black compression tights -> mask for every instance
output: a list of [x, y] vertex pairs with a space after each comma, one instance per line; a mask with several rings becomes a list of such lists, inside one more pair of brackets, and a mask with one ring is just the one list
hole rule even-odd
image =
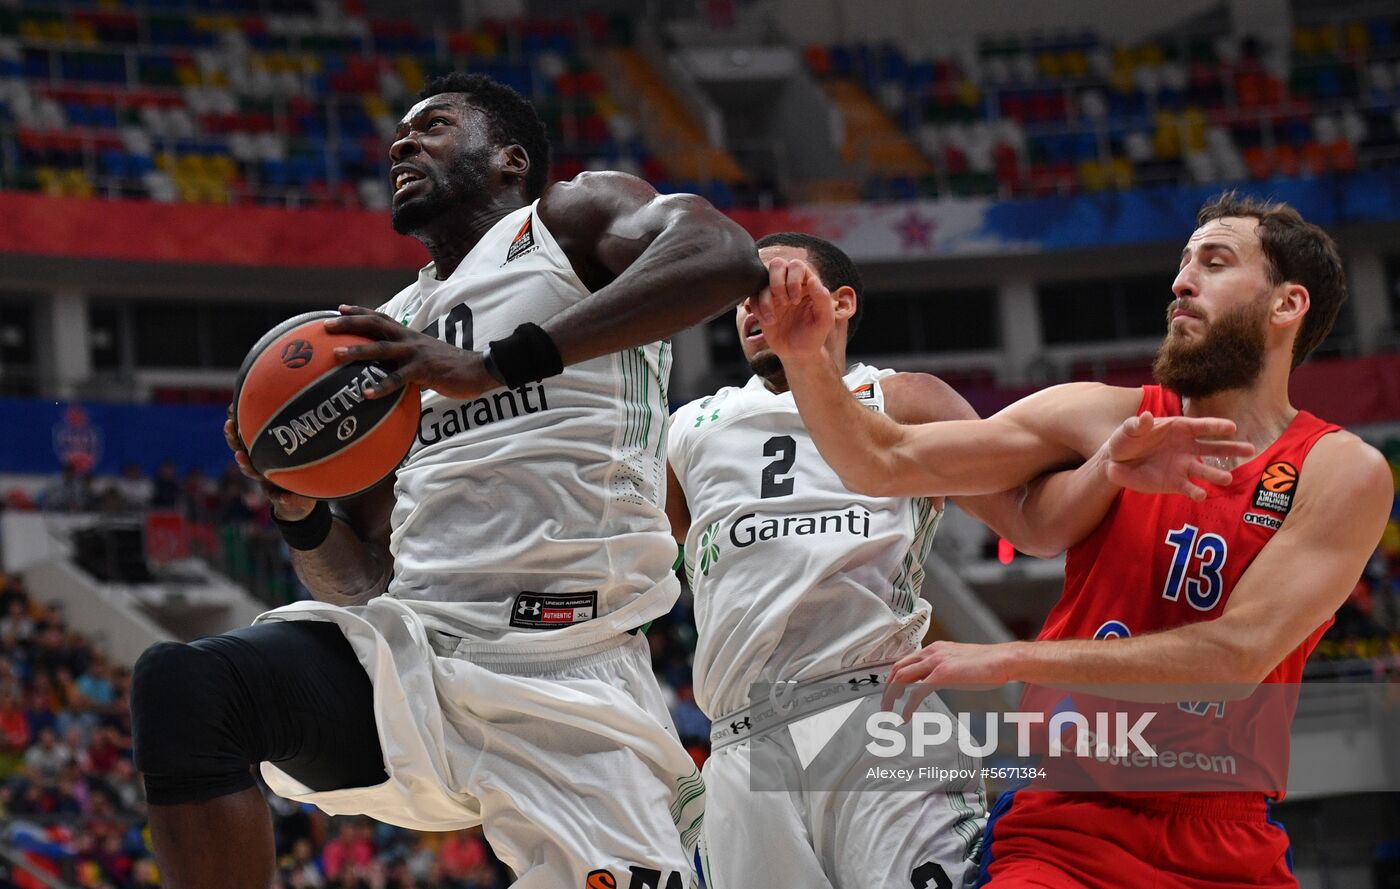
[[374, 719], [371, 682], [339, 629], [333, 624], [310, 621], [269, 622], [188, 643], [160, 643], [145, 651], [133, 673], [132, 708], [136, 765], [145, 777], [148, 801], [157, 805], [201, 802], [254, 786], [249, 766], [268, 760], [314, 791], [377, 785], [387, 779]]

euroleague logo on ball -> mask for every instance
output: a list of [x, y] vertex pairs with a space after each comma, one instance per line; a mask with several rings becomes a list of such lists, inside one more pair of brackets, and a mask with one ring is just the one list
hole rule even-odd
[[303, 367], [311, 361], [313, 356], [312, 346], [304, 340], [297, 339], [290, 342], [281, 350], [281, 360], [286, 367], [293, 369]]

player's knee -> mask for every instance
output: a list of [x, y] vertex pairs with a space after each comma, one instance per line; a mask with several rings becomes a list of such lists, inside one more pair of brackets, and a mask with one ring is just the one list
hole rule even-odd
[[139, 736], [143, 727], [166, 720], [190, 707], [201, 709], [209, 702], [210, 692], [215, 690], [221, 665], [217, 656], [188, 644], [171, 642], [161, 642], [148, 647], [133, 667], [131, 697], [133, 728]]
[[247, 733], [239, 731], [229, 723], [236, 709], [237, 680], [229, 664], [218, 655], [193, 645], [164, 642], [152, 646], [139, 658], [133, 670], [131, 700], [134, 754], [137, 768], [145, 774], [148, 796], [152, 803], [165, 804], [205, 800], [253, 786], [248, 766], [255, 760], [246, 742]]

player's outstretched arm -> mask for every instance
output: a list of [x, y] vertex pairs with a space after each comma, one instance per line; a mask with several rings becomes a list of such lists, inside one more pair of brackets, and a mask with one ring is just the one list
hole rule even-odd
[[[390, 477], [363, 494], [335, 503], [331, 508], [330, 531], [323, 541], [313, 549], [291, 548], [291, 560], [300, 580], [315, 599], [339, 605], [361, 604], [387, 589], [392, 562], [389, 546], [390, 516], [394, 501], [394, 476]], [[297, 522], [308, 518], [317, 507], [317, 501], [292, 493], [273, 484], [255, 470], [238, 436], [231, 406], [223, 432], [239, 469], [245, 476], [261, 485], [272, 504], [275, 517], [286, 522]]]
[[[915, 695], [942, 685], [993, 684], [1019, 680], [1049, 686], [1074, 688], [1114, 683], [1116, 696], [1156, 700], [1154, 685], [1170, 690], [1163, 700], [1178, 700], [1181, 687], [1230, 685], [1244, 690], [1257, 684], [1341, 606], [1359, 578], [1384, 529], [1394, 494], [1389, 468], [1378, 451], [1348, 433], [1336, 433], [1320, 439], [1306, 459], [1293, 506], [1283, 525], [1241, 577], [1219, 618], [1132, 638], [1019, 642], [990, 645], [937, 642], [897, 663], [891, 673], [891, 683], [926, 683]], [[902, 689], [888, 692], [885, 704], [892, 705]]]
[[876, 496], [929, 496], [990, 494], [1016, 488], [1050, 468], [1076, 462], [1093, 453], [1094, 447], [1082, 452], [1038, 429], [1026, 427], [1017, 416], [906, 425], [860, 407], [842, 385], [840, 369], [824, 345], [835, 323], [830, 299], [816, 272], [807, 263], [777, 259], [768, 264], [769, 284], [755, 305], [767, 342], [782, 361], [790, 388], [819, 452], [852, 492]]
[[[1046, 558], [1059, 554], [1097, 527], [1120, 488], [1108, 478], [1106, 447], [1078, 468], [1050, 473], [1018, 488], [993, 494], [957, 497], [959, 506], [1011, 542], [1019, 551]], [[898, 423], [909, 425], [951, 420], [976, 420], [979, 416], [963, 397], [936, 376], [919, 373], [898, 373], [882, 380], [887, 415]]]
[[569, 257], [581, 279], [593, 295], [553, 317], [539, 322], [556, 344], [565, 365], [665, 338], [714, 316], [757, 293], [767, 278], [750, 235], [702, 198], [694, 195], [659, 195], [647, 182], [623, 173], [585, 173], [568, 182], [554, 183], [540, 199], [538, 214]]
[[[788, 384], [819, 452], [853, 492], [878, 496], [946, 496], [988, 494], [1017, 488], [1045, 472], [1090, 458], [1136, 409], [1140, 393], [1094, 384], [1066, 384], [1035, 393], [989, 419], [905, 425], [860, 407], [843, 387], [839, 369], [824, 345], [834, 323], [831, 302], [816, 273], [805, 262], [776, 259], [769, 263], [769, 285], [755, 305], [767, 342], [782, 361]], [[1132, 454], [1134, 459], [1160, 455], [1162, 448], [1179, 448], [1184, 458], [1169, 464], [1183, 470], [1203, 456], [1238, 456], [1239, 443], [1217, 441], [1234, 433], [1234, 423], [1212, 418], [1174, 417], [1158, 421], [1148, 447]], [[1183, 493], [1185, 474], [1140, 473], [1132, 477], [1132, 488], [1149, 493]]]
[[[959, 504], [1013, 544], [1019, 551], [1046, 559], [1061, 554], [1093, 532], [1101, 522], [1122, 488], [1180, 493], [1200, 501], [1206, 493], [1199, 483], [1229, 485], [1231, 472], [1201, 462], [1196, 450], [1193, 432], [1183, 427], [1161, 424], [1148, 413], [1127, 418], [1089, 459], [1076, 469], [1048, 473], [1016, 491], [975, 498], [960, 498]], [[1212, 448], [1234, 451], [1234, 456], [1247, 459], [1253, 452], [1247, 443], [1224, 441], [1215, 443]], [[1138, 398], [1138, 390], [1121, 390], [1111, 396], [1124, 400]]]

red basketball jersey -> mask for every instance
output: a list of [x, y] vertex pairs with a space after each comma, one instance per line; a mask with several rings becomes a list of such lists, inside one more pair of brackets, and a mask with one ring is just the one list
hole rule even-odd
[[[1202, 483], [1208, 494], [1200, 503], [1179, 495], [1148, 495], [1126, 490], [1120, 493], [1096, 531], [1068, 551], [1063, 595], [1048, 617], [1038, 638], [1047, 640], [1125, 637], [1219, 618], [1237, 581], [1281, 526], [1291, 508], [1306, 455], [1320, 437], [1341, 428], [1300, 410], [1281, 436], [1264, 451], [1234, 470], [1232, 483], [1224, 488]], [[1265, 682], [1301, 682], [1303, 663], [1333, 619], [1329, 618], [1270, 673]], [[1138, 412], [1150, 411], [1156, 418], [1182, 415], [1181, 396], [1159, 386], [1145, 386]]]

